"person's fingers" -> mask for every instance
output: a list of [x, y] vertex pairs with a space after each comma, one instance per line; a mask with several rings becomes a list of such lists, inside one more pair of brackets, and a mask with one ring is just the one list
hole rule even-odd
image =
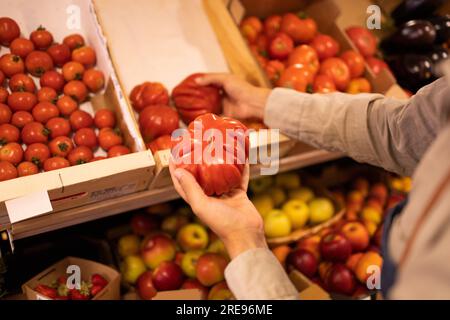
[[250, 176], [250, 167], [248, 161], [247, 162], [245, 165], [244, 170], [242, 176], [241, 185], [241, 189], [246, 192], [247, 192]]
[[169, 169], [171, 176], [175, 189], [179, 195], [183, 198], [184, 201], [188, 202], [187, 199], [186, 195], [178, 180], [175, 176], [175, 172], [176, 170], [175, 165], [172, 159], [171, 159], [169, 163]]
[[226, 81], [231, 75], [224, 73], [208, 73], [210, 74], [205, 74], [205, 75], [196, 79], [196, 84], [204, 86], [209, 85], [213, 85], [222, 87], [224, 86]]
[[186, 197], [186, 203], [187, 201], [194, 211], [196, 211], [196, 208], [200, 208], [203, 202], [205, 203], [207, 197], [202, 189], [192, 174], [186, 170], [179, 168], [174, 171], [174, 175], [182, 189]]

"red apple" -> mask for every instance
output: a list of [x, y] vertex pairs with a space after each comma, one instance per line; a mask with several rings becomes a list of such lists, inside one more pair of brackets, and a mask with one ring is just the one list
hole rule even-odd
[[307, 250], [314, 254], [315, 257], [317, 261], [320, 261], [320, 248], [321, 236], [317, 235], [313, 235], [302, 239], [297, 242], [297, 248]]
[[302, 273], [309, 278], [311, 278], [317, 273], [318, 264], [314, 254], [307, 250], [301, 249], [296, 249], [291, 252], [288, 256], [287, 260], [288, 266], [292, 267]]
[[233, 295], [233, 294], [228, 287], [226, 282], [224, 281], [223, 281], [218, 283], [211, 288], [209, 293], [208, 296], [208, 300], [233, 300], [235, 299]]
[[345, 262], [350, 255], [352, 251], [351, 242], [340, 233], [333, 232], [328, 234], [323, 237], [320, 246], [322, 259], [335, 262]]
[[382, 204], [384, 205], [385, 204], [387, 199], [388, 193], [387, 186], [382, 183], [377, 183], [373, 185], [372, 185], [370, 189], [369, 195], [372, 197], [379, 199]]
[[147, 267], [151, 269], [155, 269], [161, 263], [165, 261], [170, 261], [175, 258], [176, 250], [176, 246], [173, 240], [167, 236], [163, 234], [157, 234], [148, 236], [143, 240], [141, 247], [141, 256], [145, 263]]
[[213, 253], [205, 253], [198, 259], [196, 267], [196, 274], [197, 278], [202, 285], [206, 286], [210, 286], [224, 280], [224, 272], [228, 262], [226, 258], [219, 254]]
[[357, 299], [362, 299], [366, 298], [369, 294], [369, 292], [366, 286], [363, 285], [358, 283], [354, 292], [352, 296], [352, 298]]
[[147, 271], [143, 273], [139, 276], [139, 277], [136, 284], [137, 291], [141, 299], [147, 300], [151, 300], [157, 293], [157, 291], [153, 283], [152, 278], [152, 273], [151, 271]]
[[352, 271], [348, 269], [345, 265], [341, 264], [335, 264], [331, 269], [329, 273], [327, 281], [327, 285], [331, 292], [337, 293], [349, 296], [352, 295], [355, 290], [356, 286], [356, 281]]
[[157, 290], [162, 291], [176, 290], [180, 288], [183, 283], [184, 278], [183, 273], [181, 269], [175, 262], [168, 261], [163, 262], [154, 270], [152, 279], [154, 285]]
[[208, 288], [204, 286], [196, 279], [188, 279], [187, 278], [181, 287], [181, 289], [197, 289], [201, 291], [203, 301], [204, 300], [206, 300], [208, 295]]
[[365, 204], [365, 207], [371, 207], [375, 209], [381, 213], [383, 212], [383, 208], [384, 204], [379, 199], [372, 196], [368, 198]]
[[370, 238], [369, 233], [364, 225], [360, 222], [352, 221], [353, 222], [348, 222], [343, 225], [340, 230], [345, 237], [350, 241], [353, 251], [356, 252], [365, 250], [369, 246]]
[[354, 271], [356, 269], [356, 265], [357, 265], [360, 259], [364, 254], [365, 253], [360, 252], [359, 253], [355, 253], [350, 256], [347, 260], [345, 264], [347, 268], [348, 268], [352, 271]]
[[369, 189], [369, 183], [367, 179], [360, 177], [356, 179], [353, 184], [353, 188], [358, 191], [365, 197], [368, 195]]
[[157, 228], [157, 224], [155, 220], [151, 217], [148, 215], [140, 213], [133, 215], [132, 219], [131, 220], [131, 227], [133, 231], [136, 235], [143, 236], [145, 236], [156, 229]]

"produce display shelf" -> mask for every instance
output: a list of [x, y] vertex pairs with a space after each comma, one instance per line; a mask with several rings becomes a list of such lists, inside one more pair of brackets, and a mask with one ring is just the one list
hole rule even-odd
[[[172, 186], [168, 186], [162, 188], [151, 190], [147, 190], [132, 194], [127, 195], [80, 207], [48, 214], [19, 222], [13, 225], [12, 230], [14, 240], [21, 239], [63, 228], [72, 226], [86, 222], [99, 219], [152, 205], [178, 199], [178, 195]], [[281, 159], [275, 164], [279, 166], [279, 172], [284, 172], [309, 166], [337, 159], [343, 157], [343, 154], [318, 150], [300, 143], [298, 146], [293, 149], [289, 155]], [[256, 178], [260, 176], [260, 167], [257, 165], [251, 167], [251, 177]]]

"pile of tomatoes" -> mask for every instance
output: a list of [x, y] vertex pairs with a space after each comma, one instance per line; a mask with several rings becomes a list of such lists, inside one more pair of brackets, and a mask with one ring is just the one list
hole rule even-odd
[[104, 76], [101, 71], [94, 68], [96, 61], [96, 54], [92, 47], [87, 46], [83, 37], [76, 33], [64, 38], [62, 43], [55, 42], [52, 34], [41, 26], [30, 34], [29, 38], [21, 37], [20, 27], [13, 19], [2, 17], [0, 21], [0, 41], [2, 54], [0, 58], [0, 181], [36, 174], [42, 170], [49, 171], [102, 159], [106, 157], [95, 157], [94, 153], [99, 145], [107, 152], [109, 157], [130, 153], [129, 149], [123, 145], [123, 137], [115, 130], [116, 120], [115, 114], [110, 109], [102, 109], [95, 112], [95, 117], [78, 107], [89, 98], [90, 93], [95, 94], [104, 88]]
[[366, 28], [352, 27], [345, 30], [359, 51], [349, 50], [341, 52], [340, 44], [333, 37], [318, 32], [318, 27], [316, 21], [302, 13], [287, 13], [283, 15], [272, 15], [263, 21], [255, 16], [246, 17], [240, 24], [240, 30], [260, 64], [264, 69], [269, 79], [274, 86], [291, 88], [301, 92], [318, 93], [327, 93], [337, 91], [341, 91], [354, 94], [372, 91], [370, 82], [364, 76], [366, 58], [375, 63], [378, 71], [382, 67], [387, 67], [384, 62], [373, 57], [376, 51], [377, 45], [376, 39]]

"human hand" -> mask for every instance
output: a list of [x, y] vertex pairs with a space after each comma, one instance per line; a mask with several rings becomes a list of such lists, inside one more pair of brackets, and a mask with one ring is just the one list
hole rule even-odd
[[241, 186], [230, 193], [219, 197], [208, 197], [204, 192], [193, 176], [186, 170], [179, 168], [177, 169], [172, 160], [169, 167], [175, 189], [180, 195], [191, 207], [193, 211], [223, 242], [231, 259], [248, 250], [256, 248], [267, 248], [264, 233], [262, 218], [246, 194], [249, 178], [249, 166], [246, 165], [244, 172]]
[[246, 119], [253, 118], [264, 119], [264, 111], [267, 100], [272, 90], [265, 88], [260, 88], [252, 85], [236, 75], [226, 74], [205, 74], [205, 76], [197, 79], [197, 84], [202, 85], [214, 85], [222, 88], [225, 94], [223, 100], [224, 115], [238, 119]]

